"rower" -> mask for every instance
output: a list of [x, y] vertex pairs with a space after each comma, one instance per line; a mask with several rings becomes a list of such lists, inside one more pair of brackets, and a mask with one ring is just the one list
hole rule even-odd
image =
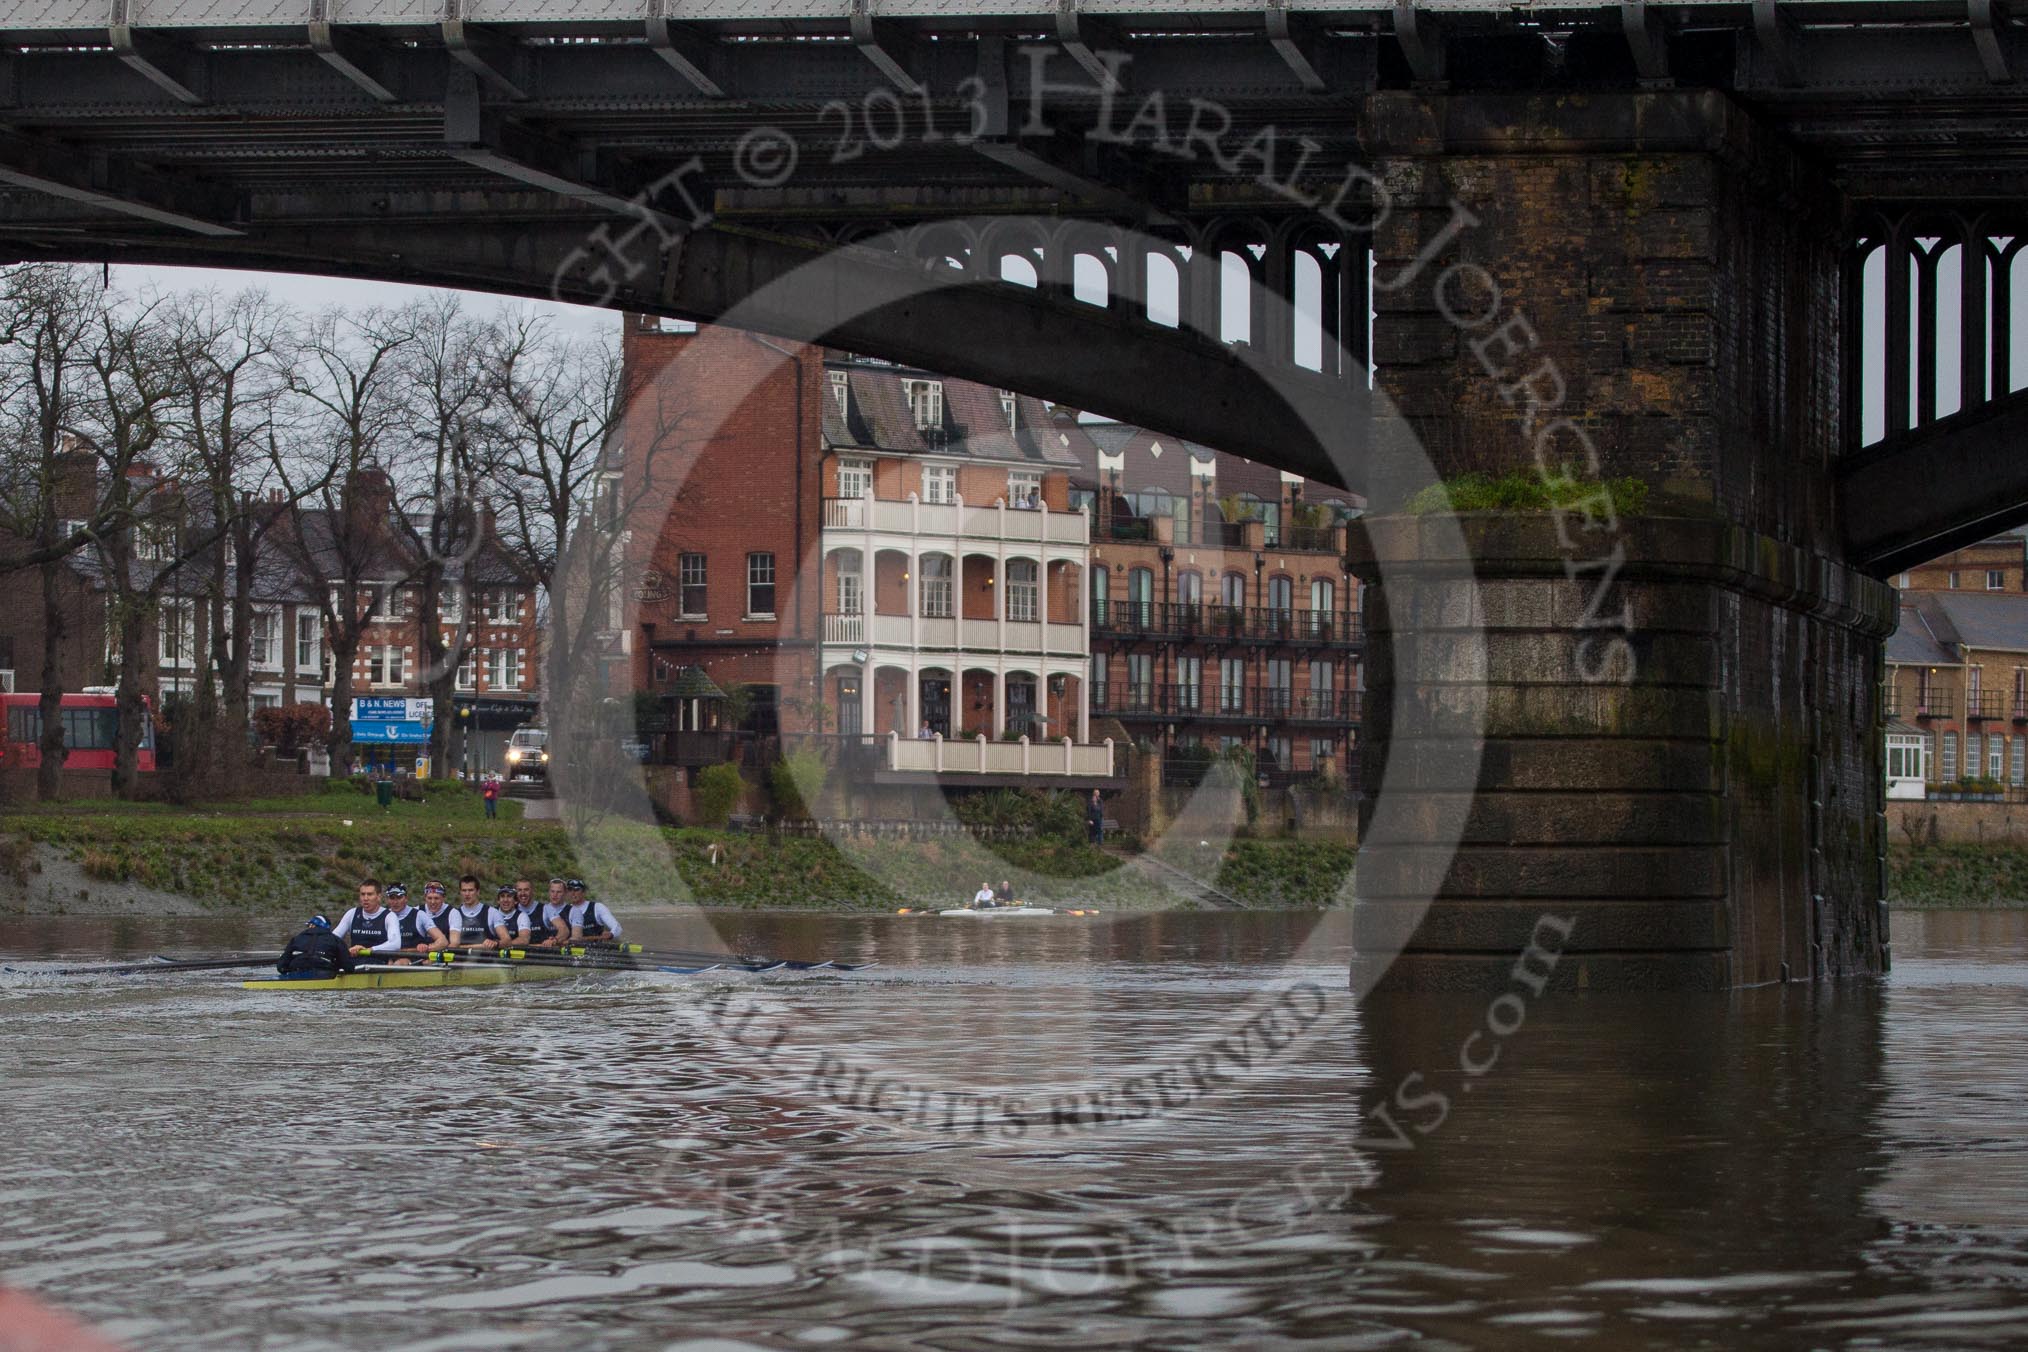
[[398, 925], [392, 923], [391, 912], [383, 907], [381, 886], [377, 879], [369, 878], [358, 885], [358, 905], [347, 910], [333, 930], [334, 936], [346, 943], [353, 955], [392, 954], [402, 947], [402, 936]]
[[[434, 945], [427, 937], [429, 933], [441, 933], [430, 926], [427, 930], [423, 927], [421, 912], [408, 905], [405, 885], [396, 883], [385, 889], [389, 905], [387, 912], [391, 927], [398, 938], [400, 948], [412, 950]], [[407, 965], [411, 959], [403, 957], [394, 959], [397, 965]]]
[[1004, 878], [995, 892], [994, 899], [997, 906], [1015, 906], [1020, 904], [1015, 898], [1015, 894], [1010, 881]]
[[[449, 909], [448, 918], [450, 943], [454, 948], [467, 946], [489, 949], [496, 947], [491, 924], [491, 908], [481, 899], [479, 882], [474, 875], [466, 874], [459, 878], [459, 898], [457, 906]], [[502, 889], [511, 894], [512, 888]]]
[[419, 933], [434, 934], [433, 938], [416, 946], [426, 952], [448, 947], [455, 930], [454, 909], [446, 904], [446, 887], [440, 882], [432, 880], [423, 884], [424, 904], [418, 915], [417, 926]]
[[494, 905], [487, 911], [487, 923], [499, 947], [527, 947], [531, 942], [530, 919], [528, 913], [519, 903], [520, 892], [516, 886], [504, 885], [498, 889]]
[[548, 883], [549, 900], [541, 906], [539, 912], [531, 912], [530, 919], [531, 938], [534, 946], [544, 948], [558, 948], [569, 939], [568, 905], [565, 879], [553, 876]]
[[601, 902], [586, 898], [586, 884], [580, 879], [572, 878], [565, 884], [570, 903], [566, 912], [571, 940], [575, 942], [584, 940], [615, 941], [621, 937], [621, 926], [610, 910]]
[[338, 976], [353, 969], [357, 962], [353, 953], [333, 931], [331, 923], [326, 916], [319, 914], [310, 918], [304, 929], [289, 940], [277, 961], [277, 971], [284, 979], [314, 979]]
[[972, 900], [973, 909], [992, 909], [998, 905], [992, 885], [990, 881], [983, 882], [980, 889]]

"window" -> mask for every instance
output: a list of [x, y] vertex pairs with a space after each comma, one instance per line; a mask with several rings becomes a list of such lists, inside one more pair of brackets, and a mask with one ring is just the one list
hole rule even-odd
[[463, 600], [463, 588], [453, 585], [446, 585], [440, 593], [439, 602], [439, 618], [442, 623], [449, 625], [462, 624], [464, 611]]
[[1988, 738], [1988, 759], [1986, 776], [1996, 781], [2003, 779], [2006, 773], [2005, 763], [2007, 738], [2003, 735], [1996, 734]]
[[1009, 506], [1025, 507], [1032, 501], [1039, 505], [1042, 476], [1038, 471], [1010, 470], [1007, 477]]
[[849, 374], [843, 371], [832, 371], [827, 374], [830, 392], [840, 417], [849, 416], [850, 409], [849, 386]]
[[1958, 750], [1956, 733], [1945, 732], [1942, 738], [1941, 775], [1954, 779], [1959, 773], [1957, 759]]
[[1887, 738], [1887, 757], [1886, 776], [1889, 781], [1919, 781], [1926, 778], [1927, 738], [1909, 734], [1890, 734]]
[[1309, 711], [1313, 717], [1330, 717], [1336, 715], [1335, 698], [1335, 665], [1329, 660], [1315, 659], [1309, 663]]
[[857, 616], [864, 613], [862, 564], [859, 554], [855, 551], [845, 551], [840, 554], [837, 577], [838, 595], [837, 614]]
[[1978, 666], [1971, 666], [1968, 671], [1968, 707], [1965, 712], [1967, 716], [1975, 715], [1981, 691], [1982, 675], [1982, 668]]
[[1017, 412], [1016, 397], [1011, 391], [999, 391], [999, 397], [1002, 413], [1010, 433], [1017, 429]]
[[1267, 739], [1265, 750], [1268, 762], [1276, 769], [1288, 770], [1293, 768], [1292, 745], [1290, 739], [1284, 736], [1275, 736]]
[[160, 657], [163, 666], [187, 666], [195, 664], [195, 606], [193, 601], [185, 599], [174, 599], [163, 602], [159, 622]]
[[1038, 599], [1037, 566], [1034, 561], [1017, 559], [1007, 562], [1007, 575], [1006, 618], [1011, 621], [1032, 622], [1036, 620]]
[[1153, 621], [1153, 571], [1147, 568], [1137, 567], [1130, 570], [1128, 576], [1128, 598], [1133, 607], [1133, 623], [1139, 627], [1149, 627]]
[[1095, 614], [1102, 614], [1105, 605], [1109, 598], [1110, 582], [1110, 573], [1103, 564], [1097, 564], [1091, 571], [1091, 598], [1094, 605]]
[[1335, 741], [1330, 738], [1312, 738], [1310, 745], [1310, 753], [1313, 765], [1321, 766], [1332, 761], [1336, 751]]
[[1335, 584], [1327, 579], [1313, 579], [1310, 585], [1310, 612], [1307, 631], [1312, 638], [1327, 637], [1332, 631], [1335, 602]]
[[393, 645], [367, 645], [368, 683], [377, 686], [398, 686], [402, 684], [404, 673], [404, 653], [401, 647]]
[[296, 666], [299, 671], [317, 670], [321, 665], [321, 639], [322, 617], [320, 613], [298, 611], [296, 618]]
[[390, 582], [370, 586], [371, 598], [369, 616], [373, 621], [392, 621], [400, 618], [399, 590]]
[[2013, 713], [2018, 717], [2028, 712], [2028, 668], [2017, 668], [2015, 674], [2013, 698]]
[[1947, 579], [1947, 585], [1948, 589], [1958, 589], [1960, 574], [1956, 571], [1949, 571]]
[[2028, 737], [2015, 737], [2012, 742], [2011, 753], [2011, 783], [2016, 786], [2022, 786], [2028, 779], [2024, 772], [2028, 772]]
[[519, 648], [494, 648], [487, 653], [487, 679], [490, 688], [496, 690], [517, 690], [521, 688], [522, 678], [522, 654]]
[[905, 380], [903, 384], [915, 425], [920, 430], [937, 429], [943, 427], [943, 392], [941, 382], [933, 380]]
[[1909, 573], [1903, 572], [1896, 575], [1893, 584], [1897, 589], [1906, 589], [1909, 584]]
[[873, 467], [870, 461], [862, 459], [841, 459], [838, 466], [838, 497], [848, 499], [861, 499], [871, 496], [873, 487]]
[[772, 617], [775, 612], [775, 555], [771, 552], [756, 552], [748, 554], [747, 614], [756, 617]]
[[1965, 743], [1965, 750], [1962, 774], [1964, 778], [1974, 778], [1981, 774], [1981, 763], [1983, 756], [1983, 734], [1968, 734]]
[[1271, 609], [1280, 612], [1287, 612], [1293, 609], [1293, 581], [1285, 576], [1278, 576], [1270, 579], [1268, 586], [1268, 602]]
[[1265, 717], [1287, 717], [1291, 710], [1292, 696], [1292, 662], [1288, 659], [1271, 659], [1266, 662], [1267, 707], [1261, 711]]
[[1220, 685], [1218, 710], [1223, 713], [1236, 713], [1244, 711], [1245, 662], [1243, 658], [1225, 657], [1220, 659]]
[[462, 654], [454, 676], [455, 688], [462, 691], [471, 691], [475, 689], [476, 664], [476, 656], [472, 649], [466, 649]]
[[924, 501], [933, 504], [948, 504], [956, 501], [957, 467], [950, 465], [925, 465], [923, 471]]
[[1986, 575], [1986, 589], [1990, 591], [1997, 591], [2004, 589], [2004, 570], [1987, 570]]
[[486, 594], [486, 619], [488, 623], [498, 625], [511, 625], [520, 622], [521, 598], [518, 590], [511, 587], [490, 589]]
[[1149, 653], [1128, 653], [1126, 660], [1129, 706], [1138, 709], [1151, 709], [1153, 705], [1153, 655]]
[[250, 616], [249, 647], [249, 665], [255, 669], [272, 670], [280, 667], [280, 615], [276, 610], [256, 608]]
[[1177, 657], [1176, 664], [1177, 696], [1176, 705], [1179, 712], [1199, 712], [1202, 707], [1202, 658], [1195, 656]]
[[1182, 572], [1177, 579], [1177, 596], [1180, 604], [1193, 607], [1200, 605], [1202, 600], [1202, 576], [1195, 572]]
[[[160, 522], [141, 525], [134, 534], [135, 557], [142, 561], [165, 561], [173, 556], [174, 527]], [[228, 570], [232, 567], [229, 561]]]
[[117, 711], [112, 708], [63, 708], [61, 714], [66, 748], [76, 751], [97, 750], [110, 750], [114, 748], [117, 729]]
[[1225, 606], [1236, 609], [1244, 607], [1246, 586], [1244, 575], [1237, 573], [1228, 573], [1223, 576], [1221, 583], [1221, 600]]
[[706, 555], [702, 553], [685, 553], [680, 556], [679, 569], [679, 601], [681, 613], [686, 618], [704, 619], [707, 614], [707, 574]]
[[949, 618], [952, 614], [952, 559], [945, 555], [928, 555], [921, 558], [920, 601], [920, 615], [929, 618]]

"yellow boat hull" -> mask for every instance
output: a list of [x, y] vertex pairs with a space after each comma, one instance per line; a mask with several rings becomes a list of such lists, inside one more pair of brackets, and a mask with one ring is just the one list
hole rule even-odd
[[518, 966], [483, 964], [429, 965], [402, 968], [393, 967], [354, 972], [330, 978], [286, 980], [276, 977], [244, 981], [247, 990], [279, 992], [492, 986], [534, 980], [556, 979], [577, 974], [586, 969], [563, 966], [536, 965]]

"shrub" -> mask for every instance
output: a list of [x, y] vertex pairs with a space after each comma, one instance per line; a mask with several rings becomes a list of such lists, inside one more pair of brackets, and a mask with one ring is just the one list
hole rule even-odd
[[770, 772], [770, 789], [779, 816], [800, 818], [811, 816], [813, 807], [820, 798], [828, 775], [828, 767], [820, 753], [810, 747], [800, 747], [772, 766]]
[[692, 803], [698, 823], [713, 826], [723, 825], [738, 802], [743, 788], [743, 782], [736, 766], [728, 762], [706, 767], [698, 772], [692, 787]]
[[256, 710], [254, 714], [255, 728], [264, 743], [273, 745], [283, 754], [292, 755], [304, 746], [322, 743], [328, 736], [331, 724], [330, 711], [321, 704], [305, 702]]
[[1525, 513], [1539, 513], [1593, 505], [1599, 496], [1605, 496], [1617, 515], [1637, 515], [1647, 506], [1649, 486], [1638, 479], [1578, 480], [1551, 479], [1536, 473], [1512, 473], [1495, 478], [1479, 473], [1467, 473], [1442, 483], [1429, 485], [1412, 497], [1402, 510], [1411, 515], [1457, 512], [1498, 511]]

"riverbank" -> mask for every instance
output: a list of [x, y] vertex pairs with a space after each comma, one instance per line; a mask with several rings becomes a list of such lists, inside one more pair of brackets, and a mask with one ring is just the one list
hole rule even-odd
[[[519, 877], [584, 876], [598, 893], [623, 906], [686, 904], [741, 908], [879, 911], [966, 900], [983, 878], [1022, 877], [1024, 899], [1039, 905], [1095, 905], [1108, 910], [1192, 909], [1155, 874], [1084, 843], [1044, 836], [983, 842], [967, 836], [916, 841], [779, 838], [608, 821], [575, 841], [564, 822], [526, 821], [517, 802], [503, 801], [499, 820], [487, 821], [477, 797], [457, 786], [434, 788], [425, 800], [382, 808], [341, 781], [318, 795], [186, 809], [157, 804], [77, 803], [13, 812], [0, 821], [0, 909], [42, 914], [129, 915], [297, 912], [340, 905], [365, 875], [410, 883], [471, 873], [488, 887]], [[1332, 903], [1352, 864], [1351, 848], [1317, 843], [1249, 840], [1176, 862], [1250, 908], [1318, 908]]]
[[1915, 848], [1898, 846], [1889, 850], [1889, 903], [1900, 909], [2028, 909], [2028, 847], [1970, 844], [1941, 844]]

